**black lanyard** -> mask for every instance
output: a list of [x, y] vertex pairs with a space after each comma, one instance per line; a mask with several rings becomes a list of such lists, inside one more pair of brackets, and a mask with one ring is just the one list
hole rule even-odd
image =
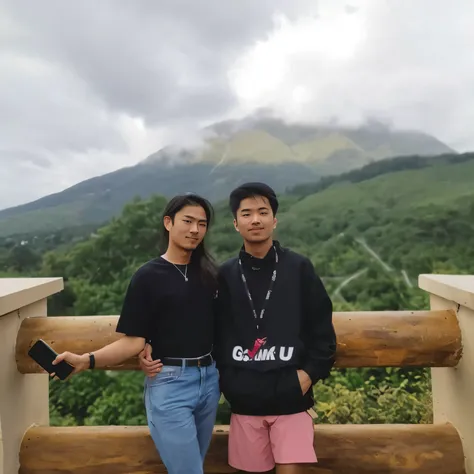
[[252, 297], [250, 292], [248, 286], [243, 270], [241, 259], [238, 260], [240, 268], [241, 273], [241, 277], [251, 306], [254, 317], [257, 323], [257, 331], [259, 328], [259, 324], [258, 319], [263, 320], [265, 310], [270, 299], [273, 287], [276, 280], [277, 273], [276, 268], [278, 261], [278, 255], [275, 247], [273, 247], [275, 254], [275, 264], [270, 283], [268, 291], [267, 291], [263, 306], [260, 313], [260, 317], [258, 318], [257, 313], [255, 309]]

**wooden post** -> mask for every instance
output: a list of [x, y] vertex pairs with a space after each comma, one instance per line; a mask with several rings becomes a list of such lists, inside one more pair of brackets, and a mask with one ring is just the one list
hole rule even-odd
[[4, 463], [3, 442], [2, 428], [1, 423], [1, 412], [0, 414], [0, 474], [4, 474], [4, 467], [3, 469]]
[[456, 311], [461, 331], [463, 349], [461, 359], [456, 368], [432, 368], [432, 382], [434, 422], [439, 423], [451, 422], [459, 432], [463, 445], [467, 474], [474, 474], [474, 417], [472, 413], [474, 394], [474, 276], [442, 275], [419, 275], [419, 286], [430, 294], [430, 305], [433, 310], [443, 310], [447, 309]]
[[47, 297], [63, 289], [63, 282], [61, 278], [14, 278], [10, 279], [0, 279], [0, 430], [0, 474], [18, 474], [19, 468], [19, 451], [24, 433], [34, 424], [49, 425], [48, 386], [48, 374], [23, 375], [18, 372], [15, 358], [17, 333], [24, 318], [38, 316], [45, 316], [47, 312]]

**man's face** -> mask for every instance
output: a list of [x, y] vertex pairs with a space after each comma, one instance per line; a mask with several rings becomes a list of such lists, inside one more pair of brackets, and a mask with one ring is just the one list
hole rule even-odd
[[207, 220], [205, 210], [200, 206], [191, 206], [190, 205], [182, 208], [174, 217], [174, 223], [168, 215], [164, 219], [164, 224], [169, 233], [169, 241], [173, 243], [180, 248], [187, 250], [193, 250], [201, 243], [207, 232]]
[[272, 238], [273, 231], [276, 227], [277, 219], [274, 217], [272, 209], [267, 198], [260, 196], [256, 196], [247, 198], [241, 201], [240, 205], [234, 220], [234, 225], [236, 229], [241, 235], [245, 241], [255, 243], [267, 241]]

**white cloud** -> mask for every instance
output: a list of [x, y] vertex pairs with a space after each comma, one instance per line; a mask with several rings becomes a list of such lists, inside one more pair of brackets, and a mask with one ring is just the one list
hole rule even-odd
[[274, 31], [264, 40], [252, 46], [234, 64], [229, 73], [229, 79], [240, 103], [234, 112], [244, 115], [260, 108], [269, 108], [288, 120], [318, 122], [334, 120], [344, 124], [358, 124], [368, 118], [375, 117], [386, 120], [398, 128], [413, 128], [431, 133], [460, 151], [474, 148], [474, 139], [470, 125], [474, 120], [474, 63], [470, 45], [474, 45], [474, 30], [469, 19], [474, 19], [474, 1], [463, 0], [450, 4], [442, 0], [388, 1], [383, 2], [368, 0], [351, 3], [350, 9], [345, 2], [331, 0], [320, 4], [318, 15], [288, 19], [283, 15], [274, 18]]

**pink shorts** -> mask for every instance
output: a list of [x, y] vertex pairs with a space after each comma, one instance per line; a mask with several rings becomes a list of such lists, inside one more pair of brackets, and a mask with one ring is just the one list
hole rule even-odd
[[271, 470], [277, 464], [287, 464], [316, 463], [317, 459], [314, 448], [314, 426], [312, 417], [306, 412], [296, 414], [276, 416], [263, 416], [231, 415], [229, 431], [228, 463], [236, 469], [253, 472], [263, 472]]

